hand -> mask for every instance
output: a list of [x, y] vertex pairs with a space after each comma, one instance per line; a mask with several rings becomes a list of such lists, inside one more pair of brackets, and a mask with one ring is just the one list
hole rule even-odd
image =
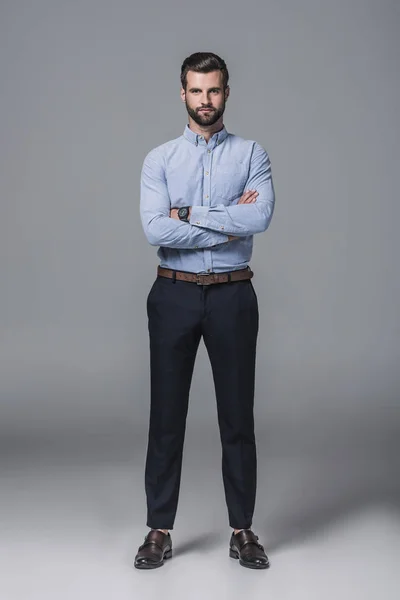
[[[174, 208], [170, 210], [170, 217], [175, 219], [180, 220], [178, 214], [178, 208]], [[190, 219], [191, 215], [191, 206], [189, 209], [188, 219]]]
[[238, 202], [238, 204], [254, 203], [256, 201], [258, 194], [258, 192], [254, 190], [247, 190], [242, 196]]

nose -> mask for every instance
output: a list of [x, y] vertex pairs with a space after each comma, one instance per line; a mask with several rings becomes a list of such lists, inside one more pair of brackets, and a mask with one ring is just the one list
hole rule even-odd
[[206, 107], [211, 106], [210, 98], [206, 91], [201, 98], [201, 105], [202, 107]]

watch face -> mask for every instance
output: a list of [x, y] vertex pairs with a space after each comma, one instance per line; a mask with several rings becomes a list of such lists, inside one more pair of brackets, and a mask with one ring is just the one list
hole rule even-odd
[[178, 210], [178, 216], [181, 218], [187, 218], [188, 214], [188, 210], [187, 207], [183, 207]]

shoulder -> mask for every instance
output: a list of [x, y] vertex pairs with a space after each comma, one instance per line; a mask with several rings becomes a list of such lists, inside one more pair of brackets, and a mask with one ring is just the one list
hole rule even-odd
[[233, 134], [229, 134], [228, 137], [230, 144], [234, 151], [239, 153], [248, 157], [251, 162], [261, 162], [270, 163], [270, 158], [266, 148], [257, 141], [252, 139], [247, 139], [237, 135]]
[[159, 145], [148, 151], [144, 158], [144, 163], [151, 162], [155, 162], [164, 165], [169, 156], [174, 153], [177, 147], [180, 146], [185, 136], [182, 135], [178, 137], [163, 143]]
[[229, 133], [228, 138], [232, 145], [243, 150], [246, 150], [256, 154], [268, 154], [266, 148], [258, 142], [256, 140], [244, 138], [235, 134]]

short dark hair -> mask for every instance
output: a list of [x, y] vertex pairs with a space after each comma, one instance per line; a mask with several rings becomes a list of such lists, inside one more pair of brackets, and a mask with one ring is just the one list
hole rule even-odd
[[187, 74], [188, 70], [202, 73], [206, 73], [217, 70], [221, 70], [223, 77], [223, 90], [227, 87], [229, 79], [229, 74], [224, 60], [217, 55], [211, 52], [198, 52], [192, 54], [184, 60], [181, 69], [181, 76], [180, 76], [182, 88], [186, 91], [187, 81]]

